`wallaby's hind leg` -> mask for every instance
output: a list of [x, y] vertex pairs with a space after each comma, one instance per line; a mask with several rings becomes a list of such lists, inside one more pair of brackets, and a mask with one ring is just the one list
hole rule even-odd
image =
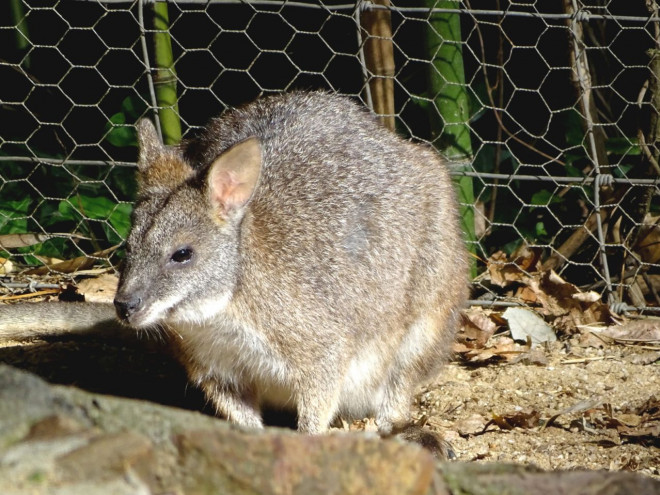
[[226, 384], [221, 383], [213, 379], [205, 379], [199, 384], [208, 400], [212, 403], [218, 414], [233, 423], [243, 426], [255, 428], [263, 428], [263, 421], [260, 412], [256, 395], [253, 390], [245, 388], [238, 390], [234, 387]]
[[401, 376], [395, 376], [399, 373], [392, 373], [388, 379], [382, 403], [376, 413], [376, 422], [380, 434], [386, 436], [409, 425], [411, 421], [410, 409], [413, 391], [415, 384], [412, 380], [401, 379]]
[[453, 332], [458, 320], [458, 312], [446, 306], [433, 313], [419, 317], [410, 327], [396, 355], [385, 385], [384, 397], [376, 415], [380, 435], [400, 434], [404, 438], [421, 444], [440, 457], [451, 457], [451, 448], [435, 435], [412, 423], [410, 411], [416, 386], [433, 376], [450, 354]]
[[335, 417], [337, 413], [339, 403], [340, 387], [334, 385], [341, 382], [337, 379], [334, 379], [327, 375], [324, 380], [320, 383], [315, 384], [309, 380], [297, 395], [298, 429], [299, 432], [311, 435], [325, 433], [328, 429], [331, 422]]

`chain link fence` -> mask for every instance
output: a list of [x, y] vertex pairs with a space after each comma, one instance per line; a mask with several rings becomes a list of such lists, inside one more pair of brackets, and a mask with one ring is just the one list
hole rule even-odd
[[651, 310], [660, 305], [660, 269], [658, 181], [659, 23], [657, 3], [649, 1], [449, 1], [389, 2], [183, 0], [156, 3], [144, 1], [14, 0], [0, 6], [0, 284], [5, 288], [48, 287], [49, 275], [62, 278], [102, 267], [114, 269], [122, 260], [121, 242], [128, 232], [134, 191], [135, 123], [142, 115], [154, 118], [166, 143], [192, 136], [209, 118], [263, 94], [296, 89], [328, 89], [358, 98], [401, 134], [431, 144], [450, 159], [459, 194], [464, 231], [474, 256], [475, 304], [506, 304], [506, 299], [481, 276], [487, 261], [515, 265], [524, 252], [533, 252], [537, 262], [584, 289], [596, 290], [619, 309], [630, 307]]

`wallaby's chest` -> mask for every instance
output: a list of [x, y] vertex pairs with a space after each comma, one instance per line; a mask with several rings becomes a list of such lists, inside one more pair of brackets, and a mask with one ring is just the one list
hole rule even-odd
[[291, 368], [285, 357], [278, 352], [277, 347], [272, 344], [265, 335], [249, 325], [234, 321], [229, 318], [219, 318], [201, 325], [186, 325], [176, 329], [182, 340], [183, 359], [193, 361], [196, 368], [206, 375], [232, 383], [242, 382], [268, 386], [285, 386], [290, 379]]

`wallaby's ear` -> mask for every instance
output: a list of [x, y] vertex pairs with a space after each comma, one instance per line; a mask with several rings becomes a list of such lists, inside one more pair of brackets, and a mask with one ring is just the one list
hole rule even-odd
[[229, 213], [244, 206], [252, 197], [261, 173], [262, 159], [261, 145], [257, 137], [251, 137], [234, 145], [219, 156], [211, 165], [207, 179], [209, 199], [212, 207], [219, 215], [224, 217]]
[[163, 144], [152, 122], [148, 118], [143, 118], [137, 124], [137, 130], [139, 150], [138, 162], [139, 178], [139, 190], [141, 195], [148, 195], [168, 192], [192, 176], [194, 172], [192, 168], [174, 148], [168, 147]]
[[144, 172], [159, 156], [165, 152], [165, 147], [160, 138], [152, 121], [147, 118], [141, 118], [136, 125], [137, 133], [137, 138], [139, 147], [138, 166], [140, 171]]

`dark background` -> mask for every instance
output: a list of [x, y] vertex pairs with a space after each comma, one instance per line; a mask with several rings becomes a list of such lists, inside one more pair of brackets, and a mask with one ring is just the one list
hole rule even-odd
[[[25, 49], [18, 44], [9, 1], [0, 5], [0, 157], [106, 161], [108, 165], [5, 160], [0, 165], [0, 232], [84, 232], [94, 240], [55, 239], [25, 252], [68, 257], [96, 251], [121, 242], [124, 210], [113, 210], [113, 219], [96, 216], [75, 202], [76, 195], [108, 198], [109, 204], [129, 204], [135, 192], [133, 170], [122, 162], [133, 162], [137, 152], [130, 139], [132, 130], [119, 141], [110, 138], [119, 113], [126, 125], [147, 114], [150, 101], [136, 4], [28, 0], [23, 3], [29, 42]], [[473, 11], [461, 14], [462, 50], [470, 109], [474, 172], [584, 177], [593, 173], [571, 57], [573, 35], [567, 19], [478, 14], [477, 9], [562, 15], [563, 2], [482, 2], [462, 3]], [[364, 95], [364, 78], [353, 11], [277, 5], [207, 4], [169, 4], [170, 28], [178, 82], [178, 105], [185, 137], [194, 135], [194, 130], [229, 106], [239, 105], [263, 94], [285, 90], [326, 88], [359, 98]], [[651, 78], [648, 50], [654, 47], [653, 23], [592, 18], [583, 24], [599, 127], [605, 131], [611, 173], [619, 177], [642, 177], [648, 175], [636, 142], [638, 130], [647, 131], [650, 107], [636, 103], [645, 81]], [[477, 218], [486, 216], [486, 230], [480, 233], [478, 253], [483, 259], [501, 248], [510, 254], [525, 241], [550, 252], [582, 224], [593, 207], [593, 188], [549, 182], [502, 181], [474, 179]], [[395, 92], [398, 131], [413, 138], [433, 142], [441, 151], [445, 143], [431, 127], [436, 110], [429, 92], [428, 13], [392, 13], [396, 65]], [[588, 242], [564, 270], [580, 284], [600, 280], [596, 241]], [[586, 7], [591, 14], [649, 16], [643, 1], [590, 2]], [[145, 28], [152, 28], [152, 10], [145, 6]], [[69, 201], [80, 214], [72, 215], [62, 201]], [[108, 258], [112, 264], [121, 258], [120, 250]], [[151, 36], [147, 32], [147, 45], [153, 62]], [[17, 204], [27, 197], [30, 205]], [[327, 7], [343, 2], [324, 2]]]

